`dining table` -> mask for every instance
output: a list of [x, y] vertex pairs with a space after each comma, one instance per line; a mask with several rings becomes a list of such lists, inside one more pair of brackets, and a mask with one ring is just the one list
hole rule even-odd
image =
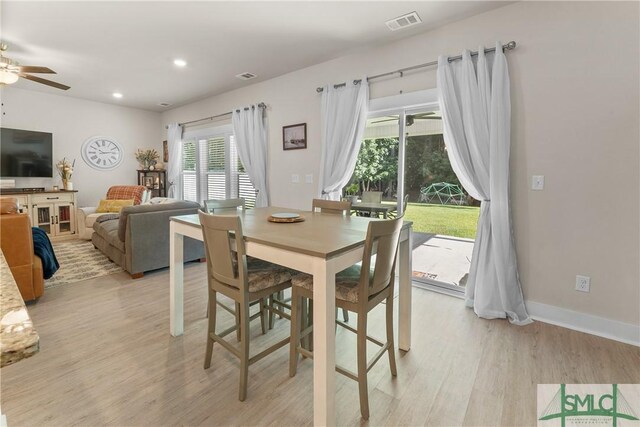
[[377, 214], [375, 215], [382, 214], [383, 218], [388, 218], [389, 214], [397, 210], [397, 205], [395, 204], [371, 202], [356, 202], [351, 205], [351, 210], [356, 213], [360, 213]]
[[[279, 207], [264, 207], [237, 211], [242, 223], [246, 255], [264, 260], [312, 275], [314, 304], [313, 317], [314, 332], [313, 337], [314, 358], [313, 385], [313, 412], [315, 425], [334, 425], [336, 409], [335, 394], [335, 274], [361, 261], [369, 222], [378, 219], [303, 211]], [[170, 335], [175, 336], [182, 335], [184, 330], [184, 269], [183, 242], [186, 237], [204, 241], [198, 214], [170, 217]], [[397, 266], [398, 282], [398, 347], [404, 351], [409, 351], [411, 344], [411, 222], [404, 221], [400, 235]], [[299, 222], [283, 223], [270, 222], [267, 218], [276, 213], [297, 213], [305, 219]]]

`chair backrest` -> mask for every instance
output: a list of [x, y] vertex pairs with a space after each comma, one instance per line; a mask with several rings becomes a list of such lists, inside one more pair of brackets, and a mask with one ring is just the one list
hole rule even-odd
[[351, 205], [351, 201], [338, 201], [319, 199], [313, 199], [312, 204], [312, 212], [318, 212], [331, 214], [346, 215], [350, 215]]
[[[403, 222], [402, 218], [388, 220], [372, 221], [369, 223], [363, 256], [360, 281], [360, 289], [361, 295], [375, 295], [389, 286], [393, 285], [400, 231]], [[375, 254], [375, 262], [373, 270], [371, 270], [371, 259]], [[370, 270], [373, 274], [370, 278]], [[362, 299], [366, 301], [367, 297]]]
[[122, 185], [120, 186], [111, 186], [108, 190], [106, 196], [106, 200], [125, 200], [134, 199], [134, 205], [138, 205], [142, 203], [146, 193], [148, 189], [144, 186], [136, 185]]
[[247, 290], [246, 274], [247, 270], [247, 263], [240, 216], [213, 215], [202, 212], [198, 212], [204, 240], [209, 280], [237, 288], [243, 291]]
[[363, 203], [381, 203], [382, 201], [382, 192], [378, 191], [363, 191], [361, 199]]
[[205, 211], [208, 213], [225, 214], [229, 214], [233, 213], [239, 209], [245, 210], [245, 198], [236, 198], [234, 199], [212, 199], [204, 201]]

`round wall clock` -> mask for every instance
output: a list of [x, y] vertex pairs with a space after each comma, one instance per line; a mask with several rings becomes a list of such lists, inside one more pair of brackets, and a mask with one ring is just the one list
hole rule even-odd
[[94, 169], [103, 170], [110, 170], [120, 166], [124, 156], [123, 150], [120, 144], [111, 137], [95, 136], [88, 139], [83, 143], [81, 151], [82, 157], [85, 162]]

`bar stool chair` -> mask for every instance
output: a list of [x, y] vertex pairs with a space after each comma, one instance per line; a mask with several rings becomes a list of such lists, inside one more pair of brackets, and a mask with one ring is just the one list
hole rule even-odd
[[[338, 273], [336, 277], [336, 306], [356, 313], [358, 318], [356, 329], [342, 322], [336, 323], [357, 334], [357, 374], [337, 365], [336, 371], [358, 382], [359, 386], [360, 406], [362, 418], [368, 420], [369, 416], [367, 373], [376, 362], [387, 352], [392, 376], [397, 376], [394, 348], [393, 325], [393, 303], [395, 264], [402, 218], [374, 221], [369, 223], [361, 266], [355, 265]], [[311, 333], [312, 326], [301, 331], [302, 322], [300, 308], [302, 300], [313, 298], [313, 277], [306, 274], [300, 274], [293, 277], [290, 356], [290, 376], [294, 377], [296, 373], [299, 353], [312, 359], [313, 353], [300, 346], [301, 339]], [[386, 300], [386, 342], [384, 343], [367, 335], [367, 324], [368, 312]], [[381, 347], [371, 361], [367, 362], [366, 341], [368, 340]], [[374, 265], [371, 264], [374, 248], [377, 247]]]
[[[232, 199], [214, 199], [204, 200], [204, 211], [210, 214], [238, 214], [239, 211], [245, 211], [245, 198], [234, 198]], [[236, 328], [237, 341], [240, 341], [240, 337], [241, 331], [239, 326], [240, 322], [239, 313], [239, 304], [235, 303], [235, 310], [217, 300], [216, 301], [218, 306], [236, 317], [237, 330]], [[261, 308], [259, 313], [263, 327], [263, 334], [266, 333], [266, 315], [265, 311], [262, 307], [264, 306], [264, 301], [259, 301]], [[208, 304], [207, 309], [207, 317], [209, 314], [210, 308]]]
[[210, 213], [214, 213], [218, 214], [223, 213], [233, 213], [239, 209], [241, 210], [245, 210], [245, 198], [235, 198], [233, 199], [210, 199], [204, 201], [205, 212]]
[[[239, 401], [244, 401], [247, 393], [248, 369], [250, 365], [289, 343], [289, 338], [285, 338], [256, 355], [249, 357], [249, 340], [250, 304], [261, 300], [261, 312], [266, 309], [273, 309], [263, 304], [266, 298], [291, 286], [291, 272], [286, 268], [257, 259], [246, 256], [240, 216], [211, 215], [199, 211], [207, 257], [207, 271], [209, 295], [209, 301], [216, 301], [217, 293], [221, 293], [236, 302], [240, 328], [240, 348], [237, 348], [223, 338], [238, 328], [237, 324], [216, 334], [216, 304], [210, 304], [210, 308], [204, 369], [210, 368], [213, 347], [214, 343], [218, 343], [240, 359]], [[235, 252], [233, 248], [232, 240], [235, 240]], [[263, 316], [263, 333], [265, 328]]]
[[[317, 212], [332, 214], [343, 215], [350, 216], [351, 206], [351, 201], [336, 201], [320, 199], [312, 199], [312, 211]], [[349, 321], [348, 310], [342, 309], [343, 317], [343, 321], [348, 322]], [[312, 317], [312, 304], [310, 306], [309, 316]]]

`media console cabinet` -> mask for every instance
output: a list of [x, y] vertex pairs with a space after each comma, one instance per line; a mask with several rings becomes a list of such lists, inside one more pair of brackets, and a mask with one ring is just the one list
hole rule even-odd
[[22, 211], [29, 214], [32, 226], [41, 228], [52, 238], [67, 236], [72, 236], [76, 234], [76, 199], [77, 191], [67, 191], [63, 190], [55, 191], [44, 191], [8, 189], [2, 189], [0, 192], [0, 197], [11, 197], [16, 198]]

